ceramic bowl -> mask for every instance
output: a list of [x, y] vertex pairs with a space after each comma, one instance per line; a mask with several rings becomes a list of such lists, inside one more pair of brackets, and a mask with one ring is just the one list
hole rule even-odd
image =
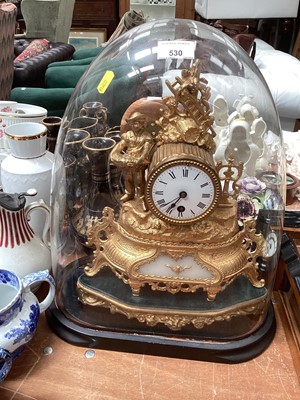
[[45, 108], [29, 104], [17, 103], [16, 112], [0, 112], [0, 149], [9, 149], [9, 145], [6, 139], [4, 134], [5, 128], [18, 123], [29, 122], [41, 122], [43, 118], [47, 117], [47, 111]]
[[17, 123], [24, 122], [40, 122], [47, 114], [47, 110], [43, 107], [27, 104], [17, 103], [17, 109], [13, 112], [0, 112], [0, 118], [2, 121], [2, 125], [4, 124], [7, 126]]
[[6, 127], [4, 132], [10, 148], [12, 155], [18, 158], [33, 158], [38, 157], [45, 153], [46, 149], [47, 133], [47, 127], [41, 123], [33, 122], [23, 122]]

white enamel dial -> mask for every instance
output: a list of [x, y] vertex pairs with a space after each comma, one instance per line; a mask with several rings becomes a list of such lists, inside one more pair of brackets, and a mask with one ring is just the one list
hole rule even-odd
[[173, 161], [166, 164], [157, 170], [149, 179], [149, 183], [146, 196], [151, 210], [159, 217], [170, 222], [177, 223], [190, 223], [200, 219], [207, 215], [215, 206], [219, 195], [219, 181], [217, 176], [211, 168], [199, 162], [194, 161]]
[[277, 234], [274, 232], [272, 232], [268, 234], [265, 240], [265, 243], [263, 251], [263, 255], [268, 258], [273, 256], [275, 254], [277, 250], [278, 241]]

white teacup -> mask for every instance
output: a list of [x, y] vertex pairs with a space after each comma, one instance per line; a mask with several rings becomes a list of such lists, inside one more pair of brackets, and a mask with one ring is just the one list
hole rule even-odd
[[44, 124], [35, 122], [25, 122], [12, 125], [5, 128], [4, 132], [10, 147], [12, 153], [15, 157], [20, 158], [33, 158], [38, 157], [43, 154], [46, 150], [47, 132], [47, 128]]

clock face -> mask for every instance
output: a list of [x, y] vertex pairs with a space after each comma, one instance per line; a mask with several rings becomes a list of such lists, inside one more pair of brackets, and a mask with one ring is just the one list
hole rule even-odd
[[268, 234], [265, 240], [265, 243], [263, 251], [263, 255], [268, 258], [273, 256], [276, 253], [277, 249], [278, 241], [277, 236], [275, 232], [272, 232]]
[[177, 161], [169, 162], [157, 169], [150, 175], [147, 186], [146, 199], [150, 208], [156, 216], [164, 220], [172, 223], [187, 224], [198, 220], [210, 213], [217, 203], [220, 192], [220, 186], [218, 177], [214, 170], [205, 164], [197, 161]]

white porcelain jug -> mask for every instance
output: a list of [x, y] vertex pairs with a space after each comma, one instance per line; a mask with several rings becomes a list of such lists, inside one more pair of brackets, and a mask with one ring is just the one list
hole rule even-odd
[[[28, 274], [42, 270], [51, 270], [51, 253], [47, 241], [50, 216], [50, 210], [42, 200], [32, 203], [26, 206], [26, 200], [25, 196], [34, 195], [36, 191], [25, 193], [13, 193], [13, 194], [1, 192], [0, 195], [0, 268], [8, 269], [14, 272], [21, 278]], [[37, 208], [42, 209], [47, 215], [44, 232], [43, 240], [35, 234], [28, 221], [31, 212]]]
[[[43, 200], [50, 207], [50, 189], [54, 156], [51, 152], [46, 150], [47, 140], [47, 129], [45, 125], [35, 122], [25, 122], [8, 126], [5, 130], [5, 135], [10, 146], [11, 152], [2, 162], [1, 167], [1, 178], [3, 191], [8, 193], [21, 192], [26, 192], [33, 187], [38, 193], [32, 201]], [[29, 223], [36, 234], [40, 237], [42, 237], [45, 221], [45, 215], [41, 210], [36, 210], [31, 216]]]

